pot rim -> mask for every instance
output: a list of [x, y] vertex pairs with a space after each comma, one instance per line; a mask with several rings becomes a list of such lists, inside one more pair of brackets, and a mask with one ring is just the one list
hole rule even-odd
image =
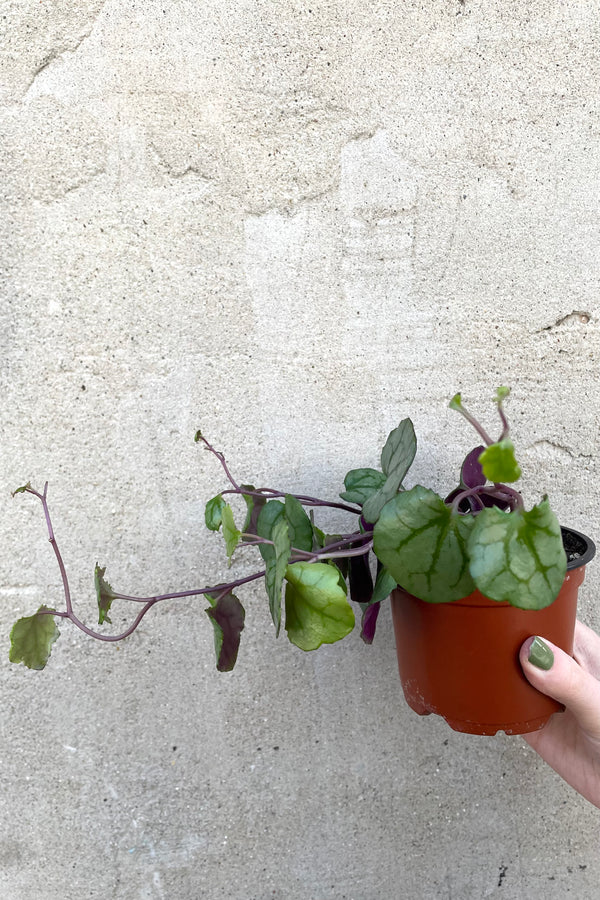
[[563, 535], [570, 534], [580, 538], [586, 545], [586, 550], [579, 556], [567, 561], [567, 571], [571, 571], [587, 564], [593, 559], [596, 553], [596, 547], [594, 542], [586, 535], [572, 528], [561, 526], [561, 531]]

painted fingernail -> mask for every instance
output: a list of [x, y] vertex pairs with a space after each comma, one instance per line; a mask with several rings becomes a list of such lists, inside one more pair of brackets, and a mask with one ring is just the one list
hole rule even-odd
[[554, 662], [554, 655], [551, 649], [540, 637], [536, 636], [531, 645], [529, 652], [528, 661], [538, 668], [545, 670], [551, 669]]

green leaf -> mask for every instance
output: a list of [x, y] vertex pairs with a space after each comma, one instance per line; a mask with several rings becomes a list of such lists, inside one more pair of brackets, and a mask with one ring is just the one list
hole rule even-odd
[[460, 392], [455, 394], [448, 404], [449, 408], [457, 411], [461, 412], [463, 408], [462, 403], [462, 398]]
[[241, 532], [236, 528], [234, 520], [232, 508], [226, 503], [222, 511], [222, 522], [223, 536], [225, 540], [227, 554], [230, 560], [240, 540]]
[[110, 585], [104, 580], [105, 567], [101, 568], [96, 562], [94, 573], [94, 581], [99, 613], [98, 624], [103, 624], [105, 621], [111, 624], [111, 620], [108, 614], [115, 596], [115, 593]]
[[[281, 594], [283, 578], [290, 555], [291, 546], [288, 522], [286, 516], [286, 505], [278, 500], [270, 500], [263, 506], [258, 517], [257, 526], [257, 532], [260, 537], [273, 541], [274, 545], [264, 544], [259, 545], [259, 550], [266, 564], [265, 584], [268, 596], [271, 615], [278, 636], [281, 623]], [[311, 529], [311, 548], [312, 546], [312, 527]]]
[[[285, 506], [280, 500], [270, 500], [264, 505], [260, 511], [257, 522], [257, 535], [268, 540], [272, 540], [272, 530], [276, 521], [285, 515]], [[269, 545], [260, 544], [259, 549], [264, 561], [267, 562], [274, 554], [274, 549]]]
[[397, 495], [400, 485], [392, 475], [386, 479], [384, 486], [367, 500], [363, 506], [363, 516], [365, 520], [373, 525], [378, 519], [384, 506]]
[[271, 531], [276, 520], [285, 514], [285, 504], [278, 500], [269, 500], [262, 508], [259, 515], [257, 525], [257, 532], [259, 536], [271, 540]]
[[44, 669], [51, 653], [52, 646], [60, 634], [53, 615], [47, 614], [53, 612], [43, 604], [33, 616], [20, 618], [13, 626], [10, 634], [11, 644], [9, 655], [10, 661], [14, 663], [22, 663], [30, 669], [40, 670]]
[[521, 470], [516, 460], [513, 443], [508, 437], [487, 447], [479, 457], [479, 462], [486, 478], [490, 481], [508, 483], [517, 481], [521, 475]]
[[366, 521], [373, 525], [378, 519], [385, 504], [394, 498], [398, 492], [400, 484], [394, 476], [390, 475], [385, 481], [385, 484], [374, 494], [367, 500], [363, 506], [363, 515]]
[[216, 659], [216, 666], [219, 671], [231, 671], [235, 665], [238, 653], [241, 633], [244, 627], [245, 611], [240, 601], [231, 591], [217, 599], [209, 594], [205, 595], [212, 605], [205, 610], [211, 621], [214, 629], [214, 640]]
[[[339, 570], [340, 576], [343, 582], [344, 589], [346, 589], [346, 579], [349, 575], [349, 557], [339, 557], [339, 558], [327, 560], [328, 564], [335, 566]], [[326, 549], [329, 544], [338, 542], [339, 535], [326, 535], [324, 549]]]
[[370, 604], [381, 602], [387, 598], [397, 586], [397, 582], [384, 566], [382, 566], [377, 575]]
[[284, 516], [279, 516], [271, 530], [271, 539], [274, 543], [273, 547], [268, 546], [271, 552], [266, 561], [265, 585], [269, 599], [269, 605], [273, 622], [275, 626], [277, 636], [279, 635], [281, 620], [281, 598], [283, 582], [290, 557], [291, 546], [289, 533], [288, 522]]
[[302, 505], [294, 496], [289, 494], [285, 496], [285, 516], [288, 523], [291, 546], [300, 550], [311, 551], [313, 543], [313, 528], [311, 522]]
[[468, 543], [471, 575], [478, 589], [486, 596], [494, 600], [505, 601], [524, 609], [541, 609], [551, 604], [556, 597], [563, 583], [566, 571], [566, 557], [563, 547], [560, 527], [545, 498], [541, 503], [529, 511], [513, 511], [508, 513], [495, 508], [487, 508], [477, 515]]
[[346, 593], [339, 580], [339, 572], [335, 567], [322, 563], [307, 563], [299, 562], [288, 566], [286, 572], [287, 580], [285, 598], [286, 620], [285, 627], [290, 641], [301, 649], [307, 651], [316, 649], [324, 643], [333, 643], [348, 635], [355, 625], [354, 613], [346, 597]]
[[497, 404], [502, 404], [505, 399], [510, 395], [511, 391], [510, 387], [503, 386], [499, 386], [496, 391], [496, 395], [495, 400]]
[[375, 523], [378, 519], [384, 506], [395, 497], [410, 466], [416, 453], [416, 438], [413, 425], [410, 419], [404, 419], [396, 429], [391, 432], [382, 451], [381, 458], [382, 468], [387, 477], [383, 486], [367, 500], [363, 506], [363, 517], [370, 523]]
[[12, 492], [12, 493], [13, 498], [16, 494], [21, 493], [28, 491], [31, 487], [31, 484], [32, 483], [28, 482], [24, 485], [19, 487], [13, 491]]
[[[338, 579], [339, 586], [344, 593], [345, 596], [347, 596], [348, 590], [346, 579], [346, 575], [342, 569], [339, 564], [344, 561], [339, 559], [335, 560], [334, 559], [330, 559], [325, 562], [336, 570]], [[347, 562], [349, 560], [345, 560]]]
[[386, 476], [394, 475], [398, 479], [398, 483], [402, 482], [412, 463], [416, 454], [417, 444], [413, 423], [407, 418], [401, 422], [399, 426], [390, 433], [381, 454], [381, 463], [382, 469]]
[[313, 540], [311, 549], [314, 551], [321, 549], [325, 546], [326, 538], [325, 533], [314, 523], [314, 512], [311, 508], [310, 513], [310, 520], [313, 533]]
[[444, 602], [463, 598], [475, 589], [469, 572], [466, 542], [474, 521], [473, 516], [462, 516], [455, 512], [433, 491], [418, 485], [409, 491], [399, 494], [385, 506], [374, 529], [374, 552], [398, 584], [418, 598], [431, 602]]
[[205, 509], [205, 523], [207, 528], [212, 531], [218, 531], [222, 523], [222, 514], [226, 504], [226, 502], [220, 493], [207, 502]]
[[362, 505], [369, 497], [383, 486], [386, 480], [385, 474], [378, 470], [370, 468], [351, 469], [344, 478], [345, 492], [340, 493], [340, 497], [345, 501], [355, 503]]

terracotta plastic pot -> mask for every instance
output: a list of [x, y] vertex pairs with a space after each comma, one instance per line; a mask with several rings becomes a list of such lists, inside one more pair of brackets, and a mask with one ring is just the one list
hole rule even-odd
[[584, 580], [585, 566], [595, 555], [595, 546], [587, 536], [563, 527], [563, 541], [568, 556], [567, 574], [559, 595], [551, 605], [544, 610], [528, 611], [489, 599], [477, 591], [460, 601], [433, 604], [422, 601], [400, 589], [394, 590], [391, 600], [400, 675], [406, 701], [420, 715], [439, 714], [455, 731], [492, 736], [501, 730], [509, 734], [522, 734], [540, 729], [553, 713], [563, 708], [559, 703], [535, 690], [523, 675], [518, 657], [521, 644], [532, 635], [545, 636], [572, 656], [578, 589]]

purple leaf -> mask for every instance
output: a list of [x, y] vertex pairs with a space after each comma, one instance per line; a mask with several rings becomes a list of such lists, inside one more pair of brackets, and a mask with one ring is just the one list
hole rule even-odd
[[[262, 496], [257, 496], [243, 493], [242, 495], [246, 503], [247, 509], [246, 519], [242, 530], [244, 534], [258, 535], [257, 527], [258, 519], [261, 510], [267, 502], [267, 498]], [[241, 488], [254, 492], [255, 490], [254, 485], [241, 485]]]
[[377, 602], [367, 606], [363, 611], [360, 636], [365, 643], [371, 645], [375, 635], [377, 618], [378, 618], [381, 602]]
[[230, 671], [234, 668], [237, 657], [240, 641], [240, 636], [244, 626], [245, 611], [241, 603], [233, 593], [229, 592], [216, 600], [210, 595], [206, 595], [212, 606], [205, 610], [212, 622], [214, 628], [215, 650], [217, 661], [217, 669], [222, 672]]
[[472, 488], [486, 484], [486, 478], [483, 472], [481, 465], [478, 460], [480, 456], [485, 449], [485, 447], [481, 445], [472, 450], [466, 457], [462, 465], [461, 470], [460, 482], [463, 488]]

